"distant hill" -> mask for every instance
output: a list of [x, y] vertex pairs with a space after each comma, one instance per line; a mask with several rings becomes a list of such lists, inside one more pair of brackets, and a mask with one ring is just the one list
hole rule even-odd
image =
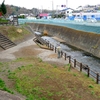
[[12, 5], [6, 5], [7, 9], [7, 16], [12, 15], [26, 14], [33, 14], [35, 16], [39, 14], [40, 13], [48, 13], [52, 11], [49, 10], [45, 10], [41, 9], [43, 10], [35, 8], [29, 9], [22, 7], [20, 7]]

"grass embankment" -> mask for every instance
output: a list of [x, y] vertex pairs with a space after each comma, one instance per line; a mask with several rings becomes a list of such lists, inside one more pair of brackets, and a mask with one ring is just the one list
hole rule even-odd
[[14, 42], [15, 41], [23, 39], [25, 37], [31, 33], [23, 27], [25, 26], [19, 26], [21, 27], [15, 26], [0, 26], [0, 32]]
[[[9, 81], [13, 83], [12, 87], [11, 89], [15, 90], [20, 93], [26, 96], [27, 98], [27, 100], [99, 100], [100, 98], [100, 85], [94, 83], [93, 79], [88, 78], [86, 75], [79, 72], [73, 69], [69, 70], [69, 66], [67, 65], [57, 67], [55, 64], [50, 64], [43, 62], [40, 58], [36, 58], [32, 57], [34, 58], [18, 58], [17, 60], [10, 62], [6, 63], [7, 66], [5, 66], [5, 63], [1, 63], [0, 65], [0, 69], [2, 73], [5, 73], [5, 71], [7, 76], [8, 76]], [[18, 67], [14, 70], [15, 69], [11, 70], [10, 68], [11, 66], [15, 67], [13, 68]]]
[[9, 21], [3, 18], [0, 18], [0, 24], [7, 24]]

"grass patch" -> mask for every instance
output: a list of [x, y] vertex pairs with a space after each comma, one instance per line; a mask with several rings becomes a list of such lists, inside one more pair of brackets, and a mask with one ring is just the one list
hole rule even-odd
[[68, 67], [68, 71], [72, 70], [71, 69], [71, 65], [69, 64], [67, 64]]
[[30, 32], [26, 30], [22, 25], [22, 27], [20, 26], [21, 27], [11, 26], [0, 26], [0, 32], [4, 34], [2, 35], [4, 35], [10, 39], [10, 40], [15, 41], [21, 39], [23, 39], [25, 35], [31, 34], [30, 33]]
[[7, 87], [4, 81], [0, 78], [0, 89], [8, 92], [12, 94], [13, 94], [15, 93], [8, 88]]
[[[65, 68], [65, 65], [61, 67], [57, 67], [56, 65], [49, 64], [42, 61], [41, 60], [40, 58], [21, 58], [19, 61], [17, 58], [17, 62], [15, 61], [14, 60], [12, 64], [22, 62], [25, 64], [20, 66], [13, 72], [9, 71], [8, 70], [9, 75], [8, 78], [14, 81], [15, 84], [14, 84], [13, 88], [20, 93], [26, 96], [27, 98], [26, 100], [62, 100], [79, 100], [80, 98], [83, 100], [85, 99], [86, 100], [89, 98], [90, 99], [99, 100], [98, 98], [100, 95], [100, 89], [99, 91], [100, 86], [96, 84], [90, 79], [85, 76], [81, 73], [73, 70], [74, 69], [70, 69], [73, 71], [68, 71], [69, 67], [67, 64]], [[27, 63], [24, 62], [28, 61], [27, 62]], [[67, 72], [66, 70], [67, 68]]]
[[94, 86], [90, 84], [89, 87], [90, 88], [94, 88]]

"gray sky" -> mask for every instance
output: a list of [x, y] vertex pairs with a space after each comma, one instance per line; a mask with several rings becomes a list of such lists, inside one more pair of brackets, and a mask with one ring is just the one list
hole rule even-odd
[[[89, 4], [89, 5], [93, 5], [100, 4], [100, 0], [5, 0], [5, 4], [16, 5], [14, 6], [24, 7], [30, 9], [34, 8], [45, 9], [61, 9], [65, 8], [60, 6], [62, 5], [66, 5], [67, 4], [68, 6], [68, 7], [76, 9], [74, 8], [77, 8], [79, 6], [83, 6]], [[1, 4], [3, 0], [0, 0], [0, 2]], [[68, 3], [66, 3], [67, 1]]]

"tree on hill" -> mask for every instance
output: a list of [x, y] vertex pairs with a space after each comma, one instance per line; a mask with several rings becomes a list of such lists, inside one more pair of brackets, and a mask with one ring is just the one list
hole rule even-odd
[[7, 10], [5, 4], [4, 5], [5, 0], [4, 0], [1, 5], [0, 8], [1, 11], [4, 16], [7, 12]]

